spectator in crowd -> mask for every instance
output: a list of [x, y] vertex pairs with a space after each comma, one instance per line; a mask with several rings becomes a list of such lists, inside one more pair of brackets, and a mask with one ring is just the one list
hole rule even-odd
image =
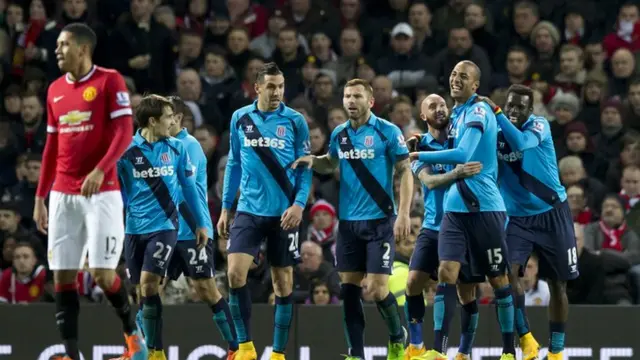
[[221, 153], [217, 147], [219, 140], [218, 131], [211, 125], [206, 124], [197, 127], [193, 132], [193, 136], [197, 139], [201, 146], [207, 159], [207, 175], [208, 187], [210, 188], [218, 181], [218, 171], [217, 164], [221, 156]]
[[192, 30], [183, 30], [179, 37], [177, 58], [175, 66], [178, 73], [182, 70], [188, 68], [200, 69], [202, 66], [203, 58], [202, 54], [203, 48], [203, 40], [199, 33]]
[[[30, 244], [39, 262], [46, 265], [46, 253], [41, 240], [21, 224], [22, 217], [19, 211], [19, 207], [17, 204], [8, 202], [0, 202], [0, 244], [10, 238], [14, 239], [18, 242], [22, 242]], [[31, 219], [31, 215], [28, 215], [27, 219]]]
[[600, 179], [604, 179], [607, 170], [608, 164], [606, 159], [602, 157], [600, 152], [596, 152], [595, 147], [585, 124], [580, 121], [574, 121], [566, 125], [565, 130], [565, 134], [564, 147], [558, 149], [557, 157], [560, 158], [570, 155], [579, 156], [588, 174]]
[[605, 186], [598, 180], [588, 175], [580, 158], [576, 156], [567, 156], [559, 160], [558, 167], [561, 181], [565, 187], [578, 183], [585, 189], [585, 193], [589, 194], [587, 198], [587, 206], [598, 213], [603, 199], [607, 192]]
[[614, 52], [610, 59], [611, 67], [611, 75], [609, 79], [609, 96], [622, 96], [628, 89], [636, 73], [636, 61], [632, 52], [624, 48], [620, 48]]
[[27, 92], [21, 95], [21, 118], [23, 126], [17, 130], [18, 134], [18, 140], [21, 144], [21, 148], [31, 152], [42, 153], [46, 139], [46, 132], [47, 124], [45, 110], [43, 104], [43, 100], [37, 93], [31, 92]]
[[299, 31], [292, 27], [284, 27], [278, 34], [277, 47], [273, 54], [271, 59], [276, 63], [283, 73], [285, 78], [285, 99], [294, 99], [299, 92], [302, 91], [302, 79], [300, 75], [300, 70], [307, 60], [307, 55], [304, 48], [299, 45], [298, 38]]
[[586, 76], [581, 93], [582, 107], [577, 117], [577, 119], [584, 123], [588, 131], [590, 137], [600, 132], [601, 128], [600, 119], [602, 108], [602, 103], [606, 96], [607, 78], [603, 73], [593, 72]]
[[[640, 289], [640, 238], [636, 232], [629, 227], [625, 219], [625, 215], [626, 211], [624, 199], [616, 194], [611, 194], [605, 197], [602, 205], [601, 220], [593, 223], [586, 226], [584, 232], [584, 246], [593, 251], [606, 252], [617, 252], [626, 258], [631, 267], [631, 273], [634, 283], [636, 289]], [[640, 298], [634, 300], [636, 303], [640, 301]]]
[[214, 127], [219, 134], [228, 128], [229, 121], [223, 121], [222, 116], [216, 102], [216, 98], [209, 98], [203, 90], [200, 76], [196, 70], [189, 68], [180, 72], [177, 79], [177, 94], [185, 103], [189, 108], [193, 114], [195, 125], [199, 126], [203, 124], [208, 124]]
[[485, 50], [486, 54], [495, 54], [498, 50], [499, 42], [497, 38], [491, 31], [492, 26], [489, 22], [490, 20], [482, 2], [478, 0], [474, 0], [467, 5], [464, 11], [464, 25], [471, 33], [474, 44]]
[[553, 80], [559, 69], [558, 62], [558, 54], [557, 50], [560, 44], [560, 34], [558, 28], [552, 23], [548, 21], [541, 21], [536, 24], [531, 32], [531, 42], [535, 50], [532, 63], [532, 72], [538, 73], [543, 81], [549, 82]]
[[12, 129], [11, 124], [7, 123], [0, 123], [0, 194], [4, 193], [4, 189], [16, 183], [17, 179], [15, 173], [15, 167], [17, 158], [20, 151], [17, 136], [11, 131]]
[[338, 293], [340, 281], [337, 272], [331, 264], [324, 260], [322, 247], [317, 243], [313, 241], [304, 241], [300, 247], [300, 253], [302, 261], [294, 268], [293, 281], [294, 286], [293, 297], [295, 303], [304, 303], [308, 296], [314, 279], [320, 279], [326, 282], [333, 293]]
[[626, 274], [630, 267], [629, 261], [619, 253], [611, 252], [600, 252], [591, 250], [585, 247], [585, 237], [584, 226], [578, 224], [574, 224], [578, 259], [578, 266], [580, 270], [580, 276], [576, 279], [568, 282], [567, 293], [570, 304], [589, 304], [593, 305], [604, 304], [629, 304], [631, 299], [626, 280]]
[[[531, 63], [529, 54], [525, 48], [518, 46], [514, 46], [508, 50], [506, 57], [506, 72], [497, 74], [490, 79], [491, 85], [490, 89], [492, 90], [500, 89], [506, 91], [511, 85], [518, 84], [525, 84], [528, 80], [528, 73]], [[505, 102], [498, 102], [496, 103], [502, 106]]]
[[533, 255], [528, 259], [522, 283], [525, 291], [525, 306], [548, 306], [550, 299], [550, 291], [547, 282], [538, 278], [538, 274], [539, 264], [537, 256]]
[[0, 279], [0, 302], [12, 304], [25, 304], [39, 301], [45, 293], [46, 274], [46, 270], [44, 266], [38, 263], [35, 253], [31, 245], [27, 243], [18, 243], [15, 247], [13, 253], [13, 266], [4, 270]]
[[33, 214], [36, 188], [39, 181], [41, 168], [42, 156], [36, 153], [27, 153], [25, 164], [26, 170], [24, 180], [20, 181], [10, 188], [6, 188], [0, 199], [4, 201], [12, 202], [17, 205], [18, 210], [23, 220], [22, 223], [27, 227], [31, 227], [32, 222], [31, 218]]
[[397, 95], [394, 91], [392, 80], [386, 76], [380, 75], [375, 77], [371, 83], [373, 89], [373, 93], [375, 101], [373, 106], [372, 111], [376, 113], [381, 113], [385, 111], [387, 106], [391, 103], [392, 99]]
[[640, 165], [638, 162], [640, 159], [636, 155], [640, 138], [632, 133], [628, 133], [624, 137], [619, 158], [610, 161], [605, 180], [608, 189], [612, 192], [619, 192], [620, 188], [620, 180], [622, 176], [623, 168], [630, 165]]
[[554, 96], [549, 105], [549, 107], [556, 121], [551, 122], [551, 133], [557, 148], [559, 144], [562, 144], [562, 140], [565, 135], [565, 129], [567, 125], [575, 120], [580, 110], [580, 101], [578, 97], [572, 93], [565, 93], [561, 91]]
[[582, 225], [587, 225], [596, 219], [595, 215], [587, 205], [587, 195], [583, 186], [579, 183], [575, 183], [566, 187], [566, 190], [568, 203], [575, 223]]
[[630, 165], [625, 167], [622, 173], [620, 196], [624, 199], [626, 207], [626, 220], [630, 227], [636, 234], [640, 234], [640, 168], [636, 165]]
[[442, 36], [447, 32], [433, 28], [433, 15], [431, 10], [427, 4], [423, 2], [418, 1], [412, 3], [409, 8], [408, 21], [414, 33], [414, 48], [429, 57], [434, 55], [442, 48], [446, 45], [446, 36]]
[[237, 86], [237, 79], [235, 70], [229, 64], [227, 57], [227, 51], [220, 47], [214, 46], [204, 50], [204, 66], [202, 67], [201, 74], [203, 90], [207, 98], [215, 99], [222, 115], [225, 119], [229, 119], [235, 110], [229, 107], [231, 95]]
[[2, 256], [0, 259], [0, 270], [4, 270], [11, 267], [13, 263], [13, 253], [17, 244], [16, 238], [11, 236], [4, 236], [2, 243], [1, 241], [2, 247]]
[[328, 110], [328, 117], [327, 124], [329, 132], [333, 132], [333, 131], [338, 125], [342, 124], [348, 120], [348, 115], [345, 109], [340, 105], [335, 106], [331, 106]]
[[635, 78], [629, 85], [627, 96], [627, 100], [625, 116], [624, 118], [626, 127], [636, 132], [636, 133], [640, 133], [640, 80]]
[[315, 279], [312, 283], [310, 288], [309, 297], [305, 300], [305, 304], [324, 305], [334, 304], [339, 304], [339, 299], [337, 293], [333, 292], [333, 290], [325, 280], [319, 279]]
[[529, 53], [534, 54], [534, 49], [531, 43], [531, 34], [535, 26], [540, 20], [539, 10], [536, 2], [525, 0], [520, 0], [514, 3], [512, 11], [512, 18], [510, 20], [514, 26], [509, 26], [504, 29], [498, 38], [507, 40], [500, 43], [501, 48], [498, 52], [494, 66], [496, 66], [498, 71], [502, 71], [505, 63], [509, 49], [513, 46], [520, 46]]
[[576, 95], [580, 95], [582, 92], [582, 88], [585, 84], [587, 73], [587, 71], [584, 67], [584, 53], [582, 48], [577, 45], [571, 44], [566, 44], [561, 46], [559, 52], [560, 68], [560, 72], [555, 76], [554, 81], [564, 92], [572, 92]]
[[622, 117], [623, 113], [622, 103], [616, 99], [611, 99], [603, 104], [601, 115], [601, 131], [594, 138], [597, 152], [601, 154], [608, 160], [614, 160], [619, 158], [625, 134]]
[[604, 38], [603, 43], [604, 48], [608, 57], [612, 56], [616, 50], [623, 48], [624, 49], [628, 49], [634, 52], [640, 50], [640, 15], [638, 6], [634, 3], [628, 2], [620, 7], [616, 24], [615, 31], [610, 33]]

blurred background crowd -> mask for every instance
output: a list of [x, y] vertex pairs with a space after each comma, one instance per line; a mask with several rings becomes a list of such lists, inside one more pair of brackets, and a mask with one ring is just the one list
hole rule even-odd
[[[98, 65], [117, 69], [125, 76], [134, 107], [143, 93], [178, 94], [188, 105], [183, 123], [198, 140], [208, 158], [209, 204], [214, 225], [220, 212], [222, 182], [228, 149], [228, 124], [234, 110], [255, 100], [254, 76], [263, 63], [274, 60], [286, 75], [286, 103], [302, 113], [309, 124], [312, 153], [325, 153], [328, 136], [336, 125], [348, 120], [341, 104], [342, 85], [355, 76], [372, 82], [375, 100], [374, 112], [398, 125], [408, 135], [426, 130], [417, 110], [425, 95], [438, 92], [448, 100], [448, 75], [459, 60], [472, 60], [483, 70], [479, 94], [489, 96], [498, 104], [504, 104], [506, 89], [513, 84], [525, 84], [535, 89], [535, 113], [547, 117], [551, 123], [561, 177], [575, 221], [580, 224], [576, 233], [581, 277], [569, 285], [569, 302], [583, 304], [640, 304], [640, 57], [640, 10], [637, 3], [617, 0], [267, 0], [0, 0], [0, 246], [0, 299], [10, 303], [50, 301], [45, 235], [35, 231], [32, 219], [34, 196], [40, 173], [41, 155], [46, 139], [46, 92], [48, 84], [60, 75], [55, 59], [56, 38], [64, 24], [86, 21], [99, 37], [94, 59]], [[297, 303], [318, 304], [338, 303], [339, 279], [333, 265], [336, 238], [339, 176], [316, 176], [301, 229], [301, 262], [294, 270], [294, 297]], [[409, 261], [421, 225], [423, 208], [420, 186], [416, 186], [411, 239], [399, 244], [390, 285], [402, 305]], [[254, 302], [273, 302], [270, 273], [263, 254], [248, 276]], [[545, 306], [549, 300], [548, 285], [537, 277], [537, 261], [533, 257], [526, 269], [527, 304]], [[164, 303], [199, 302], [187, 279], [166, 284]], [[78, 274], [79, 290], [87, 301], [100, 302], [103, 297], [87, 272]], [[219, 288], [226, 295], [225, 242], [218, 241], [216, 260]], [[492, 290], [481, 284], [482, 304], [492, 303]], [[425, 289], [430, 299], [434, 290]]]

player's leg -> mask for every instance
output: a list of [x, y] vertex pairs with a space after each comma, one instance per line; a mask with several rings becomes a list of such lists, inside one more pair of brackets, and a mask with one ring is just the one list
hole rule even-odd
[[87, 227], [87, 246], [89, 253], [89, 268], [98, 286], [104, 290], [106, 297], [115, 310], [117, 315], [121, 320], [129, 352], [133, 360], [146, 355], [142, 337], [136, 333], [137, 329], [134, 314], [129, 300], [127, 288], [115, 270], [118, 265], [123, 248], [124, 240], [124, 229], [123, 206], [121, 194], [115, 190], [94, 195], [90, 199], [86, 199], [84, 203], [85, 213], [85, 223]]
[[[478, 280], [471, 278], [469, 282], [462, 281], [457, 285], [458, 296], [461, 306], [461, 335], [459, 348], [455, 360], [469, 360], [470, 353], [472, 348], [478, 323], [479, 314], [478, 309], [476, 293], [477, 284]], [[483, 276], [480, 280], [484, 280]]]
[[502, 360], [515, 359], [514, 329], [515, 315], [513, 296], [508, 274], [509, 270], [508, 253], [506, 243], [506, 233], [505, 229], [506, 213], [502, 212], [483, 212], [474, 214], [473, 229], [473, 234], [470, 254], [483, 275], [487, 276], [495, 294], [498, 320], [501, 330], [503, 343]]
[[538, 357], [540, 346], [531, 333], [525, 303], [525, 293], [522, 280], [528, 259], [532, 253], [533, 249], [533, 244], [537, 235], [534, 229], [536, 225], [536, 221], [535, 217], [510, 217], [506, 231], [506, 239], [511, 269], [509, 276], [510, 281], [513, 291], [515, 310], [515, 326], [523, 356], [523, 360], [532, 360]]
[[78, 204], [79, 198], [57, 192], [51, 192], [49, 206], [50, 214], [48, 228], [48, 258], [50, 268], [53, 272], [54, 278], [56, 311], [56, 323], [65, 347], [66, 355], [73, 360], [79, 360], [80, 358], [77, 341], [78, 337], [78, 318], [80, 307], [79, 297], [77, 289], [77, 271], [83, 267], [85, 259], [84, 251], [86, 236], [86, 229], [83, 219], [83, 214]]
[[160, 288], [163, 277], [167, 274], [167, 270], [177, 243], [177, 231], [173, 230], [166, 230], [144, 235], [142, 240], [144, 251], [142, 262], [142, 269], [140, 279], [140, 286], [142, 298], [142, 321], [148, 349], [150, 349], [149, 358], [155, 360], [165, 360], [163, 338], [162, 334], [163, 330], [163, 321], [162, 316], [163, 308], [160, 293]]
[[452, 213], [445, 213], [441, 225], [438, 241], [438, 254], [440, 261], [438, 269], [438, 285], [433, 306], [434, 320], [434, 338], [432, 350], [427, 352], [425, 359], [447, 359], [445, 346], [448, 338], [450, 324], [456, 310], [457, 296], [456, 284], [460, 273], [461, 264], [466, 262], [465, 256], [467, 249], [467, 236], [465, 228], [464, 214]]
[[578, 258], [575, 237], [574, 227], [570, 211], [565, 202], [558, 207], [546, 213], [544, 221], [548, 231], [537, 237], [536, 248], [539, 258], [539, 274], [541, 278], [547, 279], [551, 296], [549, 306], [549, 330], [550, 338], [548, 360], [562, 360], [565, 341], [565, 326], [568, 319], [569, 307], [566, 291], [566, 282], [577, 278], [579, 274], [577, 264]]
[[338, 239], [336, 243], [336, 264], [341, 280], [341, 292], [340, 296], [343, 300], [342, 304], [343, 310], [343, 322], [349, 357], [346, 359], [364, 359], [364, 335], [365, 321], [364, 310], [362, 304], [362, 289], [361, 285], [366, 271], [366, 244], [364, 240], [357, 237], [357, 233], [353, 231], [357, 223], [354, 221], [340, 221], [339, 226]]
[[252, 360], [257, 358], [257, 354], [251, 338], [251, 293], [246, 284], [248, 272], [255, 258], [258, 254], [261, 243], [264, 237], [262, 226], [263, 218], [243, 213], [238, 213], [235, 218], [231, 227], [229, 236], [227, 261], [228, 265], [228, 278], [230, 291], [229, 296], [229, 304], [233, 322], [236, 331], [239, 349], [235, 359], [242, 360]]
[[422, 325], [425, 312], [425, 302], [423, 294], [424, 289], [429, 287], [433, 281], [437, 280], [437, 270], [439, 262], [437, 252], [437, 239], [438, 233], [432, 230], [423, 228], [418, 235], [415, 248], [410, 260], [406, 291], [406, 299], [404, 309], [409, 329], [409, 345], [405, 352], [410, 357], [423, 355], [426, 351], [423, 344]]
[[198, 249], [195, 240], [178, 241], [176, 252], [171, 260], [178, 260], [182, 265], [183, 271], [192, 281], [194, 288], [200, 299], [208, 305], [213, 314], [213, 318], [220, 333], [227, 343], [230, 354], [238, 350], [238, 344], [229, 306], [227, 302], [220, 293], [217, 287], [215, 277], [214, 254], [214, 240], [209, 240], [205, 247]]

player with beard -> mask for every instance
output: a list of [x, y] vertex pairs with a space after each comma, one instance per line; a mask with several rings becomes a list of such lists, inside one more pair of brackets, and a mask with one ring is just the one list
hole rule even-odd
[[521, 279], [528, 260], [534, 250], [539, 255], [540, 277], [548, 280], [551, 296], [549, 307], [549, 327], [550, 339], [548, 360], [563, 359], [565, 328], [569, 310], [566, 292], [566, 281], [578, 278], [577, 251], [572, 216], [566, 200], [566, 192], [560, 181], [553, 140], [551, 136], [549, 122], [544, 118], [533, 114], [533, 91], [526, 86], [514, 85], [509, 88], [504, 113], [489, 98], [482, 98], [493, 108], [501, 131], [498, 135], [498, 154], [500, 170], [500, 187], [509, 218], [506, 234], [511, 266], [511, 284], [515, 288], [516, 306], [515, 326], [520, 339], [524, 360], [532, 360], [538, 357], [539, 345], [531, 334], [525, 310], [525, 297]]
[[[457, 179], [463, 179], [478, 174], [482, 168], [482, 163], [472, 162], [455, 166], [439, 164], [430, 165], [417, 160], [412, 162], [412, 169], [422, 183], [424, 202], [424, 219], [409, 266], [410, 270], [406, 287], [405, 313], [409, 324], [409, 345], [405, 352], [408, 358], [425, 355], [426, 351], [423, 343], [422, 324], [425, 312], [423, 289], [431, 285], [432, 281], [437, 281], [437, 272], [439, 263], [438, 252], [438, 235], [443, 214], [443, 207], [445, 192]], [[449, 124], [449, 111], [443, 98], [435, 93], [425, 98], [421, 105], [421, 118], [428, 123], [428, 133], [415, 135], [406, 142], [411, 151], [430, 151], [447, 149], [448, 145], [446, 128]], [[466, 295], [460, 299], [463, 305], [461, 314], [462, 322], [461, 342], [457, 359], [466, 359], [470, 351], [476, 329], [478, 314], [477, 304], [474, 292], [461, 292], [461, 294], [470, 294], [468, 299]]]
[[[487, 276], [494, 290], [497, 306], [497, 313], [502, 335], [503, 346], [501, 360], [515, 360], [514, 331], [514, 309], [512, 291], [508, 276], [509, 266], [505, 235], [506, 208], [498, 187], [498, 162], [495, 148], [497, 143], [498, 127], [492, 110], [485, 102], [479, 101], [476, 91], [480, 84], [481, 73], [479, 67], [471, 61], [460, 61], [450, 73], [450, 93], [455, 102], [449, 128], [449, 148], [445, 150], [413, 152], [409, 157], [431, 164], [462, 164], [472, 161], [479, 161], [483, 165], [480, 173], [465, 179], [459, 179], [448, 190], [444, 202], [444, 213], [438, 240], [438, 254], [440, 261], [438, 272], [438, 282], [434, 307], [434, 329], [435, 335], [433, 348], [424, 355], [413, 359], [445, 360], [449, 328], [456, 306], [458, 281], [472, 280], [477, 276]], [[473, 287], [469, 283], [466, 291], [473, 293]]]

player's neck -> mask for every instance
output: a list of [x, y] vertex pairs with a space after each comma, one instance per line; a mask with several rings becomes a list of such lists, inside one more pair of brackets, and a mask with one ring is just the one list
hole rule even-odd
[[371, 115], [371, 111], [369, 109], [363, 116], [355, 119], [349, 119], [351, 127], [355, 129], [357, 129], [361, 126], [367, 123], [367, 122]]
[[90, 60], [86, 61], [82, 61], [78, 68], [68, 73], [71, 80], [76, 81], [80, 80], [90, 72], [93, 66], [92, 62]]
[[152, 130], [147, 128], [144, 128], [140, 130], [140, 134], [147, 142], [152, 143], [156, 142], [160, 140], [160, 137], [155, 134]]
[[277, 108], [273, 109], [270, 109], [268, 105], [268, 103], [264, 104], [259, 100], [257, 102], [257, 107], [259, 111], [264, 112], [272, 112], [277, 110]]
[[434, 139], [440, 143], [442, 143], [446, 140], [447, 136], [446, 132], [441, 130], [430, 127], [429, 129], [429, 133], [431, 134]]
[[467, 96], [456, 98], [454, 98], [454, 106], [459, 106], [465, 104], [474, 94], [469, 95], [471, 96]]

